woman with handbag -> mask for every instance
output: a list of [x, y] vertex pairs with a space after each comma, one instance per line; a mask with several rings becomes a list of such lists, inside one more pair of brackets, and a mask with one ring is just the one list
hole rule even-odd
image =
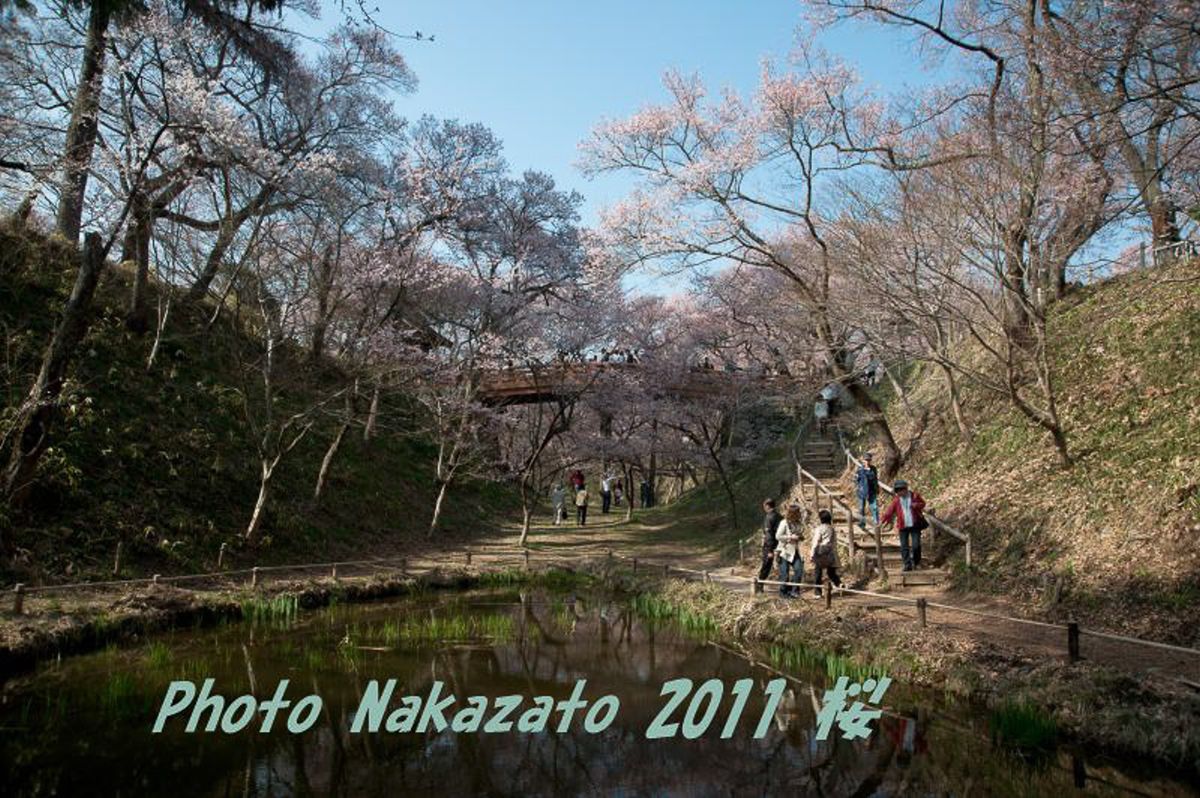
[[827, 574], [831, 583], [840, 587], [841, 580], [837, 570], [838, 566], [837, 551], [837, 530], [832, 524], [832, 516], [829, 510], [820, 510], [818, 515], [819, 523], [813, 530], [810, 556], [814, 569], [814, 583], [818, 585], [816, 589], [817, 595], [821, 593], [821, 586], [823, 571]]
[[[803, 582], [803, 559], [800, 554], [798, 545], [802, 537], [803, 523], [802, 511], [798, 504], [793, 504], [788, 507], [784, 518], [780, 523], [776, 533], [777, 543], [775, 554], [779, 564], [780, 582]], [[799, 587], [782, 584], [780, 588], [780, 596], [788, 598], [799, 598]]]

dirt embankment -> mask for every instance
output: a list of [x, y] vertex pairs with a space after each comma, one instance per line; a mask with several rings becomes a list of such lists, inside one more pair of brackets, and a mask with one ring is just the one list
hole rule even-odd
[[405, 595], [425, 589], [459, 589], [473, 586], [480, 580], [477, 574], [454, 571], [434, 571], [416, 576], [384, 575], [356, 581], [310, 580], [276, 581], [251, 593], [241, 588], [197, 591], [165, 585], [152, 585], [118, 594], [101, 595], [59, 610], [19, 616], [6, 615], [0, 623], [0, 679], [27, 669], [42, 660], [88, 652], [116, 642], [130, 641], [154, 632], [187, 626], [203, 626], [243, 618], [249, 601], [266, 602], [277, 596], [295, 597], [301, 608], [309, 609], [327, 606], [332, 602], [360, 602]]

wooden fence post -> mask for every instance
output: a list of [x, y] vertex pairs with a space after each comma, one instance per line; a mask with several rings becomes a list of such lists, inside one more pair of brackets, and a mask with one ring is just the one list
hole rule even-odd
[[400, 569], [402, 573], [407, 573], [408, 569], [408, 557], [400, 557]]
[[824, 587], [824, 596], [826, 609], [831, 609], [832, 604], [833, 590], [832, 581], [827, 577]]
[[152, 585], [158, 586], [160, 578], [160, 574], [154, 574], [152, 578]]
[[705, 570], [703, 573], [703, 582], [707, 583], [711, 582], [711, 577], [709, 571]]
[[663, 574], [665, 578], [669, 578], [670, 574], [670, 568], [669, 564], [663, 564]]
[[638, 566], [638, 560], [635, 556], [632, 560], [632, 572], [636, 574]]
[[466, 557], [466, 563], [469, 567], [472, 563], [472, 552], [469, 550], [467, 550], [465, 555]]
[[751, 593], [752, 595], [760, 593], [763, 590], [757, 576], [752, 578], [751, 585]]
[[331, 567], [331, 578], [336, 581], [338, 578], [338, 574], [337, 565], [335, 562]]
[[251, 587], [257, 587], [259, 583], [259, 567], [256, 566], [251, 569]]
[[882, 531], [879, 524], [875, 524], [874, 528], [875, 534], [875, 545], [877, 561], [877, 566], [881, 576], [886, 577], [887, 573], [883, 558], [882, 541]]
[[1080, 640], [1079, 627], [1077, 622], [1072, 620], [1067, 623], [1067, 636], [1069, 661], [1073, 663], [1079, 661], [1081, 657], [1080, 652]]
[[854, 513], [851, 505], [848, 503], [846, 507], [847, 517], [847, 530], [848, 552], [851, 564], [853, 564], [857, 550], [856, 546], [854, 530], [855, 525], [854, 520]]
[[524, 566], [525, 570], [529, 570], [530, 564], [530, 553], [528, 548], [523, 550]]
[[227, 542], [222, 542], [219, 549], [217, 564], [217, 570], [220, 571], [224, 569], [224, 562], [227, 546]]
[[22, 615], [24, 611], [24, 603], [25, 589], [23, 583], [17, 583], [14, 588], [13, 607], [13, 611], [14, 615]]
[[926, 628], [927, 624], [927, 601], [923, 596], [916, 599], [916, 605], [920, 628]]
[[113, 575], [118, 576], [121, 569], [123, 543], [118, 540], [116, 547], [113, 569]]

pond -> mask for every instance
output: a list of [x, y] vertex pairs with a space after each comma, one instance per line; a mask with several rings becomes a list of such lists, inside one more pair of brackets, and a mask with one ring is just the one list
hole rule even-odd
[[[268, 796], [303, 795], [698, 795], [1046, 795], [1083, 790], [1083, 794], [1193, 794], [1186, 785], [1129, 772], [1046, 745], [1036, 754], [996, 742], [996, 718], [892, 685], [885, 698], [886, 711], [865, 740], [816, 739], [817, 707], [833, 674], [791, 660], [780, 665], [789, 679], [710, 637], [703, 622], [656, 619], [655, 606], [588, 590], [497, 587], [460, 593], [430, 593], [375, 604], [335, 606], [301, 614], [287, 599], [253, 606], [250, 619], [217, 627], [165, 633], [137, 644], [48, 664], [5, 685], [0, 710], [0, 767], [7, 796], [74, 795]], [[197, 688], [212, 677], [211, 693], [224, 695], [231, 728], [237, 726], [233, 699], [247, 693], [269, 700], [284, 679], [291, 709], [281, 709], [269, 733], [261, 731], [261, 711], [240, 731], [222, 732], [215, 713], [199, 715], [195, 732], [185, 731], [194, 703], [163, 719], [161, 733], [152, 733], [172, 682], [192, 682]], [[422, 730], [414, 712], [405, 731], [402, 696], [427, 697], [436, 692], [457, 697], [447, 721], [475, 695], [488, 701], [480, 726], [496, 720], [498, 696], [520, 696], [510, 728], [494, 733], [443, 728], [430, 717]], [[663, 683], [683, 677], [692, 679], [697, 692], [711, 679], [708, 700], [684, 700], [666, 719], [680, 724], [674, 736], [648, 739], [647, 731], [664, 706]], [[519, 731], [538, 695], [566, 702], [574, 693], [590, 703], [567, 721], [555, 710], [540, 733]], [[319, 706], [295, 707], [309, 695], [320, 696]], [[755, 657], [780, 662], [779, 651], [756, 653]], [[740, 716], [729, 722], [739, 695], [743, 696]], [[290, 719], [305, 727], [299, 734], [287, 731]], [[382, 698], [388, 680], [395, 680], [384, 709]], [[378, 710], [373, 722], [363, 703]], [[216, 731], [204, 731], [211, 715]]]

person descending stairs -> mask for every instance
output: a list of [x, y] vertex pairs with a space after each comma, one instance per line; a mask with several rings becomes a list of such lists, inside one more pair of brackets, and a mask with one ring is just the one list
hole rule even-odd
[[[857, 488], [854, 484], [847, 490], [844, 455], [835, 430], [830, 425], [823, 430], [813, 430], [797, 454], [805, 472], [815, 478], [820, 487], [815, 488], [810, 484], [798, 486], [792, 496], [814, 509], [827, 508], [832, 514], [832, 523], [844, 533], [840, 536], [845, 541], [848, 532], [853, 535], [854, 549], [863, 556], [868, 567], [874, 567], [878, 559], [874, 530], [874, 514], [870, 506], [866, 507], [867, 519], [862, 517]], [[937, 584], [946, 578], [945, 570], [930, 567], [924, 562], [917, 568], [905, 570], [905, 560], [897, 530], [882, 529], [882, 561], [893, 587], [904, 588]], [[877, 496], [879, 502], [886, 503], [888, 496]], [[850, 525], [847, 508], [855, 522]]]

